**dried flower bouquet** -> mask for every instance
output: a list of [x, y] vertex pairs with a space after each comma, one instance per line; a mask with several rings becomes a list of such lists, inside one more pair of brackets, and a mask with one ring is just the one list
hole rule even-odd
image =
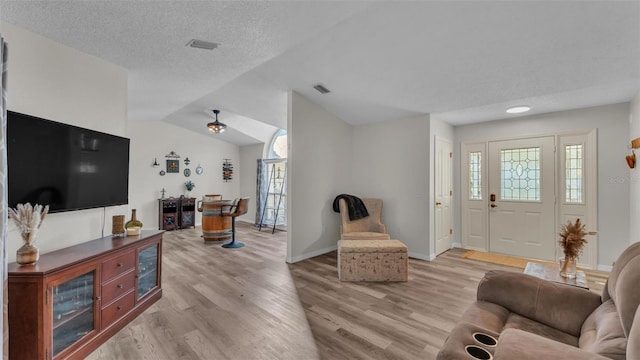
[[581, 255], [583, 247], [587, 242], [584, 237], [588, 234], [585, 230], [585, 225], [580, 222], [580, 218], [573, 223], [569, 221], [561, 227], [559, 244], [562, 246], [566, 259], [577, 259]]
[[29, 203], [25, 204], [18, 204], [16, 208], [17, 209], [9, 208], [9, 214], [18, 228], [22, 237], [24, 244], [28, 245], [32, 245], [35, 240], [36, 235], [41, 225], [49, 210], [49, 206], [44, 206], [36, 204], [34, 207]]

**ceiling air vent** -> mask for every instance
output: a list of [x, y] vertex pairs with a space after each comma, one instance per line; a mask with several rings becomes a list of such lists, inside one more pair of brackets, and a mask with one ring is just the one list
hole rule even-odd
[[219, 45], [220, 44], [201, 40], [193, 39], [187, 43], [187, 47], [197, 48], [201, 49], [212, 50], [218, 47]]
[[330, 92], [330, 90], [326, 88], [326, 87], [321, 84], [317, 84], [312, 87], [322, 94], [326, 94]]

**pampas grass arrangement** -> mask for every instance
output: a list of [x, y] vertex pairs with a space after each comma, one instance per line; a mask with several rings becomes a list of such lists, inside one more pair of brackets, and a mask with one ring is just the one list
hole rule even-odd
[[22, 237], [24, 244], [31, 245], [35, 240], [36, 235], [41, 225], [49, 210], [49, 206], [44, 206], [37, 204], [33, 206], [29, 203], [25, 204], [18, 204], [16, 208], [17, 209], [9, 208], [9, 214], [18, 228]]
[[19, 231], [23, 241], [23, 246], [18, 249], [16, 253], [16, 263], [23, 265], [31, 265], [36, 263], [39, 258], [39, 251], [37, 247], [33, 246], [36, 236], [41, 225], [49, 210], [49, 206], [37, 205], [33, 206], [29, 203], [17, 205], [16, 209], [9, 208], [9, 215], [16, 225]]
[[585, 225], [580, 222], [580, 218], [573, 223], [569, 221], [561, 227], [559, 244], [562, 246], [565, 255], [565, 259], [577, 259], [581, 255], [583, 247], [587, 242], [584, 237], [588, 234], [585, 230]]

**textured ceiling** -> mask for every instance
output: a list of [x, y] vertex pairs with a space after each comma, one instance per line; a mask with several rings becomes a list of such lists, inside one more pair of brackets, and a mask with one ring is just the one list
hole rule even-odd
[[[533, 106], [532, 114], [628, 101], [640, 88], [640, 7], [637, 1], [618, 2], [604, 1], [496, 2], [492, 1], [350, 2], [83, 1], [0, 1], [0, 19], [114, 63], [129, 70], [129, 121], [162, 120], [203, 133], [212, 108], [222, 109], [220, 119], [232, 129], [219, 138], [241, 145], [266, 141], [277, 128], [286, 126], [286, 92], [294, 89], [353, 125], [428, 113], [455, 125], [510, 117], [503, 111], [510, 105], [525, 103]], [[184, 46], [192, 37], [222, 44], [213, 53]], [[320, 82], [333, 91], [322, 96], [310, 87]]]

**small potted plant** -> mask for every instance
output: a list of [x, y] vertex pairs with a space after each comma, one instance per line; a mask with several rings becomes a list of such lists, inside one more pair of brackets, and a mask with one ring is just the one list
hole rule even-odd
[[560, 275], [569, 278], [574, 278], [576, 275], [576, 264], [578, 259], [582, 252], [584, 246], [587, 242], [585, 238], [587, 234], [585, 230], [585, 225], [580, 222], [580, 219], [576, 219], [575, 223], [569, 221], [561, 227], [559, 243], [563, 249], [564, 257], [560, 259]]
[[33, 206], [29, 203], [17, 205], [16, 209], [9, 208], [9, 214], [16, 225], [21, 235], [24, 245], [17, 250], [16, 263], [23, 265], [30, 265], [35, 264], [39, 257], [39, 251], [37, 247], [33, 246], [38, 231], [49, 210], [49, 206], [37, 205]]

